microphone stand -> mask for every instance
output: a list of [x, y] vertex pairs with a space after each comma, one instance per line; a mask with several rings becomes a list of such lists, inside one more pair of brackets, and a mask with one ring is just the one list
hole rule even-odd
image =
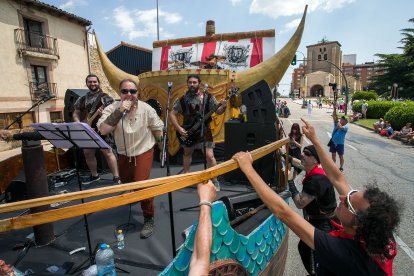
[[[162, 167], [163, 169], [166, 164], [167, 177], [171, 175], [170, 170], [169, 160], [168, 145], [168, 133], [169, 111], [170, 101], [172, 86], [172, 82], [168, 82], [168, 95], [167, 100], [165, 120], [163, 132], [163, 145], [161, 158], [160, 163], [161, 169]], [[173, 257], [177, 256], [176, 255], [175, 232], [174, 225], [173, 208], [172, 193], [170, 192], [168, 193], [169, 209], [170, 222], [171, 238], [172, 243]]]
[[5, 130], [9, 129], [13, 124], [18, 123], [20, 129], [21, 129], [23, 128], [22, 124], [22, 120], [21, 120], [23, 116], [27, 114], [33, 109], [37, 107], [51, 99], [55, 97], [51, 97], [45, 96], [47, 97], [43, 97], [32, 105], [30, 108], [23, 113], [16, 117], [15, 120], [6, 127]]
[[208, 85], [206, 83], [203, 92], [202, 110], [202, 114], [201, 118], [202, 122], [201, 127], [201, 133], [202, 143], [203, 153], [204, 159], [203, 157], [204, 166], [205, 171], [207, 168], [206, 153], [206, 149], [204, 133], [205, 129], [205, 121], [204, 119], [205, 113], [206, 97], [207, 93], [206, 93]]

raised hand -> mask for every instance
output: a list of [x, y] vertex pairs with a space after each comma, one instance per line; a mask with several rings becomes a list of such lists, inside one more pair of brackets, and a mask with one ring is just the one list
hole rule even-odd
[[301, 119], [304, 124], [303, 128], [302, 126], [302, 131], [309, 140], [310, 140], [313, 144], [316, 139], [317, 141], [317, 138], [316, 133], [314, 128], [308, 121], [303, 118], [301, 118]]

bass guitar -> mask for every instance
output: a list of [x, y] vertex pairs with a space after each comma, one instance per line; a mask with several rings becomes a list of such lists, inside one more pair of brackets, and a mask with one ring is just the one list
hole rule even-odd
[[[100, 116], [100, 108], [98, 108], [94, 113], [93, 115], [87, 117], [87, 124], [90, 126], [92, 126], [95, 121], [96, 119], [97, 121], [97, 117]], [[108, 96], [105, 96], [101, 98], [101, 102], [103, 107], [104, 108], [108, 106], [114, 102], [114, 100], [113, 98]]]
[[[192, 123], [183, 127], [186, 131], [187, 132], [187, 136], [185, 137], [181, 135], [177, 130], [176, 134], [180, 144], [189, 147], [194, 145], [201, 134], [201, 127], [204, 122], [205, 121], [210, 118], [213, 113], [217, 111], [217, 110], [221, 105], [219, 104], [214, 108], [204, 115], [204, 118], [198, 118], [192, 121]], [[226, 101], [230, 99], [231, 97], [236, 96], [239, 90], [239, 88], [232, 88], [229, 93], [225, 99]]]

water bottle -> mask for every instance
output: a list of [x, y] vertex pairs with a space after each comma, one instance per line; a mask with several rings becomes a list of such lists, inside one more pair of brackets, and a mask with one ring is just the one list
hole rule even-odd
[[115, 266], [114, 261], [114, 253], [112, 249], [106, 244], [101, 244], [100, 248], [96, 254], [95, 260], [96, 262], [98, 272], [98, 276], [116, 276]]
[[125, 245], [124, 239], [124, 235], [122, 231], [123, 230], [118, 230], [117, 237], [117, 248], [120, 249], [124, 249]]

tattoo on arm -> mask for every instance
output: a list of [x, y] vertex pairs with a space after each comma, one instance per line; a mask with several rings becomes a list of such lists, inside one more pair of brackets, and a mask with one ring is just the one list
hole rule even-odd
[[113, 127], [115, 127], [117, 124], [121, 119], [122, 118], [122, 114], [120, 110], [119, 109], [115, 109], [115, 111], [108, 116], [104, 122], [105, 123]]

